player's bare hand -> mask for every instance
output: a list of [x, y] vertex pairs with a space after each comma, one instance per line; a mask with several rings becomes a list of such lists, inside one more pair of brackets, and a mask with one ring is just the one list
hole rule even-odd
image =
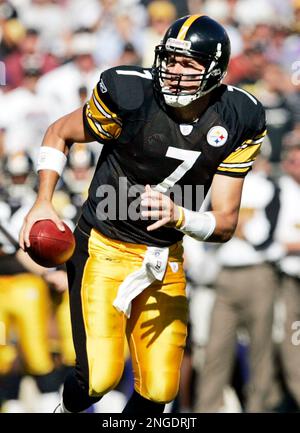
[[157, 229], [163, 226], [174, 227], [178, 220], [180, 215], [179, 208], [169, 197], [159, 192], [154, 190], [148, 185], [145, 186], [145, 192], [141, 196], [142, 201], [141, 202], [142, 207], [148, 208], [148, 210], [142, 210], [141, 214], [143, 217], [147, 217], [153, 220], [158, 220], [147, 227], [147, 231], [152, 231]]
[[19, 243], [20, 247], [24, 250], [30, 247], [30, 242], [29, 237], [30, 231], [34, 223], [41, 220], [48, 219], [52, 220], [57, 226], [60, 231], [65, 231], [64, 225], [56, 213], [50, 201], [44, 200], [37, 200], [25, 218], [19, 237]]
[[61, 293], [66, 291], [68, 287], [68, 283], [67, 274], [64, 270], [60, 270], [56, 271], [49, 271], [43, 274], [43, 276], [47, 283], [52, 285], [55, 289], [56, 290]]

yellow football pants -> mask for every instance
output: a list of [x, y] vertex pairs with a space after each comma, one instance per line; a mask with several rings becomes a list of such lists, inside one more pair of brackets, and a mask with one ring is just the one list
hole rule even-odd
[[172, 401], [178, 392], [181, 363], [186, 340], [188, 307], [185, 291], [185, 277], [183, 269], [182, 256], [183, 252], [181, 242], [169, 247], [169, 262], [163, 281], [154, 283], [133, 300], [130, 320], [112, 306], [119, 286], [128, 275], [141, 267], [146, 246], [111, 240], [94, 230], [88, 235], [77, 228], [75, 232], [77, 244], [75, 253], [68, 265], [71, 310], [74, 342], [77, 359], [77, 371], [81, 371], [82, 379], [88, 384], [90, 396], [101, 396], [116, 386], [122, 375], [124, 364], [124, 341], [127, 334], [133, 365], [136, 391], [146, 398], [161, 403]]
[[63, 364], [67, 366], [74, 366], [75, 362], [75, 352], [73, 343], [70, 317], [69, 296], [68, 291], [65, 291], [62, 295], [60, 304], [56, 306], [55, 311], [55, 319], [57, 327], [58, 333], [58, 344], [62, 359]]
[[[9, 339], [9, 332], [12, 326], [17, 332], [17, 340], [20, 347], [27, 372], [36, 375], [41, 375], [50, 373], [54, 367], [51, 357], [48, 344], [48, 324], [50, 300], [48, 294], [48, 287], [42, 278], [28, 273], [11, 276], [0, 276], [0, 321], [6, 329], [6, 338]], [[14, 359], [7, 354], [12, 353], [9, 345], [0, 345], [0, 361], [2, 373], [8, 373]]]

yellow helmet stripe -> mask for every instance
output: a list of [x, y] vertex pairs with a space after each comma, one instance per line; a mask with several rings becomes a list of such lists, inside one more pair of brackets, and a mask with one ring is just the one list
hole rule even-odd
[[203, 14], [200, 14], [196, 15], [192, 15], [188, 18], [186, 20], [183, 24], [178, 34], [177, 39], [182, 40], [184, 40], [187, 33], [190, 27], [196, 19], [197, 19], [202, 16], [203, 16]]

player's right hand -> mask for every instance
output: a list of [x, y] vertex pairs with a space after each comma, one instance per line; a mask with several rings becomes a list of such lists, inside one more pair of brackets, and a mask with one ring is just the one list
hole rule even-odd
[[52, 220], [57, 226], [60, 231], [65, 231], [64, 225], [58, 216], [52, 204], [47, 200], [37, 200], [25, 218], [23, 225], [20, 232], [19, 239], [19, 244], [21, 248], [25, 251], [25, 249], [30, 247], [30, 242], [29, 237], [30, 231], [34, 223], [41, 220], [48, 219]]

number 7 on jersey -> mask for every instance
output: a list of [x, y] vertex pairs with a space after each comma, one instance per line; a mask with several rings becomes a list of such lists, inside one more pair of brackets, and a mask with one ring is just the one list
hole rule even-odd
[[170, 175], [157, 185], [154, 189], [159, 192], [164, 193], [176, 183], [185, 175], [187, 171], [191, 169], [200, 155], [201, 155], [201, 151], [196, 151], [180, 149], [176, 148], [172, 146], [169, 146], [166, 155], [166, 157], [177, 159], [183, 161]]

